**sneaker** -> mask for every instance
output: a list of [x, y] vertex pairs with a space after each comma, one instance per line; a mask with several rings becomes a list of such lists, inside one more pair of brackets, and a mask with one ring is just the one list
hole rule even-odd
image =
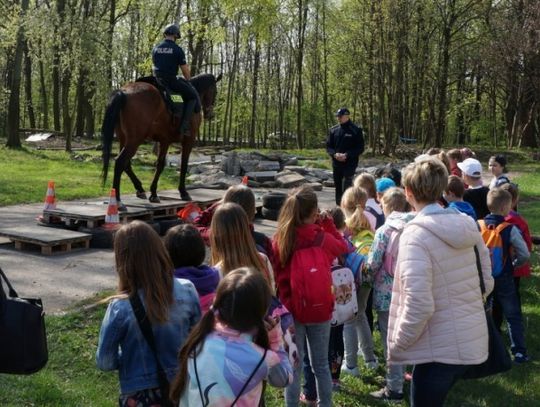
[[401, 393], [395, 392], [389, 389], [385, 387], [377, 391], [371, 392], [370, 395], [374, 398], [383, 401], [387, 401], [398, 402], [402, 401], [404, 396], [403, 393]]
[[360, 377], [360, 373], [358, 367], [350, 368], [345, 364], [343, 364], [341, 368], [341, 372], [345, 374], [348, 374], [355, 377]]
[[366, 361], [365, 364], [366, 368], [373, 370], [377, 369], [379, 365], [377, 360], [369, 360], [371, 361]]
[[314, 400], [308, 399], [304, 393], [302, 393], [299, 399], [300, 403], [305, 405], [310, 406], [316, 407], [317, 405], [317, 400]]
[[516, 364], [520, 364], [525, 363], [530, 361], [530, 357], [528, 355], [524, 354], [517, 352], [519, 353], [514, 354], [514, 361]]

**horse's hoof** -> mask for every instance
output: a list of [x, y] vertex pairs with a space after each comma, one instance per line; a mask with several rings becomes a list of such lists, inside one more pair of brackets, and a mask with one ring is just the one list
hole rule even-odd
[[157, 195], [155, 196], [150, 196], [149, 201], [152, 203], [159, 203], [161, 202], [159, 197]]
[[122, 202], [118, 201], [117, 204], [119, 213], [120, 212], [126, 212], [128, 209], [127, 208]]
[[188, 192], [184, 191], [180, 191], [180, 194], [181, 200], [188, 201], [192, 201], [192, 199]]
[[143, 191], [137, 191], [136, 195], [137, 197], [138, 198], [146, 200], [147, 198], [147, 196], [145, 192]]

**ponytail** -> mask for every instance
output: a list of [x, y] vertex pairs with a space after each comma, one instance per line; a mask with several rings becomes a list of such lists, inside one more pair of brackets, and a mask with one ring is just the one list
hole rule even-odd
[[179, 366], [179, 371], [172, 383], [169, 396], [171, 400], [176, 404], [178, 403], [180, 398], [183, 393], [188, 382], [188, 358], [195, 358], [200, 352], [202, 348], [202, 344], [207, 336], [214, 330], [215, 318], [214, 309], [211, 307], [204, 315], [197, 325], [193, 328], [184, 345], [181, 349], [178, 356]]
[[280, 265], [284, 268], [291, 258], [295, 247], [296, 237], [296, 228], [303, 224], [313, 213], [317, 208], [318, 203], [316, 195], [312, 188], [306, 186], [302, 186], [290, 192], [288, 197], [280, 211], [275, 239], [277, 243]]
[[362, 230], [372, 230], [372, 227], [364, 213], [365, 206], [368, 198], [368, 193], [363, 188], [354, 186], [347, 189], [344, 193], [341, 201], [341, 205], [346, 217], [346, 224], [352, 234], [356, 234]]
[[346, 224], [348, 228], [351, 232], [354, 235], [363, 230], [372, 230], [372, 226], [364, 213], [364, 208], [358, 205], [350, 217], [346, 220]]

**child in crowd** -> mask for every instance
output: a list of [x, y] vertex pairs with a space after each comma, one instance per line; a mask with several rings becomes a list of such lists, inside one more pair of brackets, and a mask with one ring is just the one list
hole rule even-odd
[[377, 202], [381, 203], [381, 199], [386, 190], [396, 186], [395, 182], [391, 179], [386, 177], [381, 177], [383, 178], [378, 178], [376, 181]]
[[108, 307], [101, 326], [96, 357], [97, 368], [105, 371], [118, 370], [119, 374], [121, 394], [119, 400], [119, 406], [146, 405], [160, 405], [168, 398], [168, 394], [162, 394], [159, 386], [158, 371], [154, 352], [146, 341], [134, 312], [130, 298], [138, 296], [143, 307], [143, 312], [151, 324], [157, 350], [162, 367], [169, 381], [173, 379], [177, 372], [177, 353], [191, 330], [199, 320], [201, 315], [197, 292], [190, 281], [173, 278], [173, 264], [158, 234], [147, 224], [141, 221], [134, 221], [121, 227], [115, 234], [114, 249], [116, 268], [118, 275], [118, 293]]
[[[294, 317], [299, 359], [303, 360], [306, 338], [312, 368], [315, 375], [319, 406], [332, 406], [332, 381], [328, 361], [328, 351], [330, 335], [330, 323], [333, 307], [331, 264], [336, 257], [347, 252], [348, 248], [346, 242], [337, 230], [331, 218], [325, 213], [319, 214], [317, 196], [311, 188], [304, 186], [291, 191], [280, 212], [276, 234], [273, 242], [275, 257], [275, 273], [279, 297], [283, 304], [290, 310]], [[301, 364], [294, 371], [294, 381], [285, 391], [286, 406], [297, 406], [299, 402], [301, 378]], [[305, 263], [316, 260], [318, 264], [309, 264], [310, 269], [317, 273], [317, 278], [302, 279], [297, 270], [292, 270], [292, 263], [302, 264], [302, 259]], [[327, 293], [317, 300], [318, 304], [314, 304], [310, 295], [314, 290]], [[303, 284], [302, 290], [293, 290], [292, 285]]]
[[476, 221], [476, 213], [474, 209], [470, 203], [463, 200], [463, 196], [465, 192], [465, 185], [462, 179], [455, 175], [450, 175], [448, 178], [448, 183], [444, 195], [445, 200], [448, 202], [448, 207], [453, 208], [470, 216]]
[[487, 205], [487, 194], [490, 189], [483, 185], [482, 178], [482, 167], [479, 161], [473, 158], [467, 158], [462, 162], [457, 164], [462, 171], [463, 176], [463, 180], [469, 187], [464, 193], [463, 200], [471, 204], [475, 211], [477, 219], [483, 219], [489, 212]]
[[257, 406], [264, 397], [263, 390], [263, 380], [276, 387], [286, 387], [292, 380], [292, 370], [287, 353], [283, 347], [279, 318], [265, 317], [271, 303], [271, 294], [267, 282], [258, 270], [240, 268], [229, 272], [219, 284], [212, 308], [204, 315], [201, 321], [193, 330], [179, 354], [180, 370], [172, 385], [171, 391], [172, 399], [184, 407], [195, 406]]
[[199, 295], [202, 313], [206, 313], [212, 303], [219, 280], [219, 274], [217, 269], [203, 264], [206, 253], [206, 248], [203, 240], [198, 230], [192, 224], [182, 224], [174, 227], [168, 230], [164, 238], [164, 242], [175, 268], [174, 273], [175, 277], [189, 280], [193, 283]]
[[447, 156], [450, 164], [450, 174], [461, 178], [462, 176], [462, 172], [459, 168], [457, 164], [462, 161], [463, 161], [463, 157], [460, 149], [454, 148], [456, 149], [452, 149], [447, 152]]
[[467, 147], [463, 147], [460, 151], [461, 151], [462, 159], [464, 160], [469, 158], [473, 158], [476, 159], [476, 155], [474, 151]]
[[507, 174], [508, 171], [506, 165], [507, 165], [507, 161], [505, 156], [501, 154], [497, 154], [497, 155], [490, 157], [488, 165], [493, 177], [489, 185], [489, 190], [494, 188], [510, 182], [510, 180]]
[[238, 204], [244, 209], [248, 217], [250, 230], [258, 250], [272, 260], [272, 244], [270, 239], [262, 233], [254, 230], [253, 222], [256, 212], [255, 197], [253, 191], [245, 185], [240, 184], [229, 187], [225, 193], [222, 200], [214, 204], [204, 211], [194, 220], [194, 224], [201, 233], [205, 243], [209, 245], [210, 237], [210, 227], [213, 215], [219, 206], [229, 202]]
[[368, 196], [368, 199], [365, 206], [365, 210], [370, 214], [365, 216], [371, 221], [369, 222], [373, 224], [372, 217], [376, 218], [375, 219], [375, 225], [371, 228], [375, 230], [384, 224], [384, 215], [382, 210], [379, 204], [376, 200], [377, 195], [375, 178], [371, 174], [367, 173], [362, 173], [357, 176], [354, 181], [354, 186], [356, 187], [363, 188], [366, 192]]
[[[332, 326], [330, 331], [329, 352], [328, 357], [332, 380], [334, 390], [340, 390], [340, 385], [341, 367], [344, 355], [343, 329], [344, 325], [340, 325]], [[317, 397], [315, 381], [315, 377], [312, 371], [308, 354], [306, 353], [304, 359], [304, 377], [303, 394], [301, 394], [300, 399], [304, 404], [317, 406]], [[346, 229], [345, 216], [340, 207], [335, 207], [328, 211], [333, 220], [337, 230], [343, 235]], [[336, 261], [342, 261], [339, 257]]]
[[[358, 309], [358, 315], [356, 319], [345, 324], [344, 328], [345, 362], [342, 367], [343, 372], [359, 377], [359, 370], [357, 364], [357, 353], [359, 343], [366, 366], [371, 369], [375, 369], [378, 365], [374, 350], [372, 335], [366, 313], [369, 295], [371, 291], [371, 286], [365, 282], [357, 289]], [[345, 214], [347, 228], [353, 243], [360, 254], [367, 256], [373, 240], [373, 231], [364, 213], [364, 209], [367, 199], [367, 195], [364, 189], [354, 186], [346, 190], [342, 198], [341, 208]]]
[[[529, 254], [532, 249], [532, 240], [527, 221], [517, 211], [517, 206], [519, 199], [519, 192], [517, 184], [511, 183], [504, 183], [500, 188], [510, 193], [512, 197], [512, 208], [509, 213], [505, 218], [505, 222], [515, 225], [520, 231], [525, 241]], [[517, 293], [521, 305], [520, 293], [519, 289], [521, 277], [530, 277], [531, 273], [531, 267], [530, 262], [526, 262], [524, 265], [514, 268], [514, 272], [513, 275]], [[498, 326], [500, 326], [499, 322]]]
[[[400, 236], [406, 224], [414, 218], [414, 213], [409, 212], [409, 206], [402, 188], [389, 188], [380, 199], [386, 219], [385, 223], [381, 228], [377, 229], [372, 247], [369, 253], [366, 266], [373, 279], [373, 304], [378, 316], [378, 321], [385, 358], [387, 357], [387, 335], [389, 314], [394, 276], [397, 260]], [[386, 387], [370, 394], [377, 399], [395, 401], [403, 399], [403, 384], [404, 366], [397, 364], [387, 364]]]
[[229, 272], [234, 269], [241, 267], [249, 267], [259, 271], [264, 275], [268, 282], [272, 293], [275, 287], [272, 266], [267, 256], [262, 253], [257, 251], [255, 243], [252, 237], [248, 217], [242, 207], [234, 203], [223, 203], [215, 212], [212, 219], [210, 239], [211, 255], [211, 264], [219, 270], [221, 276], [225, 276]]
[[[512, 207], [512, 197], [510, 193], [500, 188], [494, 188], [488, 192], [487, 201], [490, 212], [483, 221], [479, 221], [483, 236], [487, 229], [493, 229], [502, 225], [499, 232], [502, 239], [503, 258], [502, 273], [495, 277], [495, 286], [493, 294], [494, 306], [494, 312], [497, 313], [497, 309], [501, 309], [508, 325], [508, 331], [511, 342], [511, 349], [515, 363], [524, 363], [529, 361], [525, 340], [524, 327], [521, 309], [515, 284], [513, 280], [513, 274], [514, 268], [524, 265], [527, 261], [530, 255], [525, 242], [518, 228], [505, 223], [505, 218], [509, 213]], [[492, 258], [492, 267], [496, 261]]]

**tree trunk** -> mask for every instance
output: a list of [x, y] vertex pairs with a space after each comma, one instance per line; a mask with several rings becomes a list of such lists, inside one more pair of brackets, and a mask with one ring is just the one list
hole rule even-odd
[[29, 122], [31, 128], [36, 128], [36, 122], [33, 103], [32, 98], [32, 62], [29, 54], [28, 43], [26, 40], [24, 43], [24, 58], [25, 90], [25, 94], [27, 110], [28, 114]]
[[256, 36], [255, 41], [255, 48], [253, 64], [253, 74], [252, 97], [251, 122], [250, 130], [248, 135], [249, 145], [250, 148], [255, 148], [255, 138], [257, 118], [256, 116], [257, 110], [257, 103], [258, 81], [259, 70], [260, 60], [260, 47], [258, 38]]
[[304, 45], [305, 39], [305, 33], [307, 22], [308, 4], [308, 0], [298, 0], [298, 38], [297, 61], [297, 91], [296, 95], [297, 111], [297, 147], [301, 149], [304, 148], [304, 141], [302, 123], [303, 90], [303, 84], [302, 80], [303, 70]]
[[[19, 134], [20, 99], [21, 69], [23, 55], [24, 33], [24, 24], [20, 23], [17, 30], [15, 53], [12, 68], [12, 75], [9, 87], [10, 93], [8, 105], [7, 128], [7, 141], [6, 145], [11, 148], [17, 148], [21, 146]], [[21, 6], [20, 19], [22, 20], [27, 10], [28, 10], [29, 0], [21, 0]]]

